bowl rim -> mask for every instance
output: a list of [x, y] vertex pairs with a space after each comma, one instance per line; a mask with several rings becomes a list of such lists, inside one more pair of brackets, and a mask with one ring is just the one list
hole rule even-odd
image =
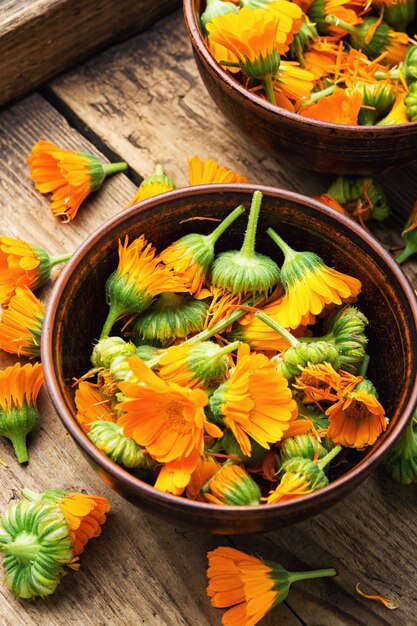
[[398, 129], [405, 133], [412, 129], [417, 129], [417, 122], [412, 122], [382, 126], [374, 125], [370, 126], [350, 125], [323, 121], [301, 116], [299, 114], [288, 111], [261, 98], [243, 87], [237, 80], [232, 77], [217, 63], [205, 44], [197, 20], [195, 8], [195, 0], [183, 0], [183, 7], [185, 22], [189, 35], [194, 47], [203, 58], [206, 63], [219, 77], [227, 87], [249, 101], [256, 107], [294, 122], [302, 123], [308, 126], [332, 130], [338, 129], [339, 131], [356, 133], [360, 136], [365, 135], [368, 140], [370, 135], [381, 137], [382, 134], [398, 137]]
[[165, 202], [194, 196], [241, 191], [247, 195], [259, 189], [263, 194], [304, 205], [318, 213], [327, 215], [333, 220], [342, 224], [363, 240], [366, 247], [370, 246], [394, 274], [407, 300], [414, 322], [414, 329], [417, 337], [417, 299], [413, 287], [400, 267], [375, 237], [350, 218], [303, 194], [269, 186], [249, 184], [213, 184], [187, 187], [167, 192], [136, 204], [114, 215], [83, 241], [63, 268], [53, 288], [46, 310], [43, 326], [41, 348], [41, 358], [44, 370], [46, 386], [55, 409], [64, 426], [84, 453], [107, 474], [120, 483], [132, 494], [166, 507], [189, 513], [206, 514], [224, 512], [232, 520], [238, 521], [256, 509], [259, 520], [267, 520], [281, 513], [289, 516], [320, 505], [320, 500], [327, 496], [334, 502], [350, 490], [350, 485], [356, 486], [375, 468], [404, 431], [417, 405], [417, 375], [414, 379], [407, 404], [394, 429], [376, 451], [364, 459], [350, 470], [321, 489], [291, 501], [255, 507], [249, 505], [241, 506], [223, 506], [193, 500], [160, 491], [136, 477], [102, 453], [90, 440], [81, 428], [59, 391], [60, 387], [54, 366], [53, 330], [59, 314], [59, 302], [68, 281], [88, 252], [100, 241], [101, 237], [131, 216], [139, 216], [156, 206], [163, 206]]

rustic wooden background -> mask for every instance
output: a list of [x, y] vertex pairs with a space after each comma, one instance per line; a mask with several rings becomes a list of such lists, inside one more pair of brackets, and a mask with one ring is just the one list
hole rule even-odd
[[[221, 611], [211, 608], [205, 593], [206, 552], [220, 545], [232, 545], [281, 563], [289, 569], [336, 567], [340, 575], [333, 579], [295, 584], [287, 600], [263, 621], [263, 625], [298, 626], [415, 626], [417, 611], [415, 568], [417, 541], [415, 517], [417, 488], [395, 485], [381, 469], [342, 502], [314, 518], [285, 529], [258, 536], [216, 537], [158, 522], [108, 489], [87, 464], [62, 426], [44, 390], [40, 394], [41, 424], [30, 440], [30, 464], [19, 468], [7, 440], [0, 441], [0, 456], [8, 465], [0, 467], [0, 511], [5, 509], [23, 487], [40, 490], [56, 486], [108, 496], [113, 508], [102, 537], [91, 542], [82, 558], [81, 571], [67, 574], [53, 597], [33, 602], [15, 600], [6, 587], [0, 585], [0, 626], [135, 626], [140, 623], [149, 626], [203, 626], [221, 624]], [[284, 153], [279, 161], [272, 159], [232, 129], [210, 101], [197, 73], [179, 10], [149, 30], [109, 50], [69, 74], [64, 75], [0, 114], [0, 232], [44, 246], [52, 254], [74, 249], [97, 226], [123, 208], [142, 179], [153, 171], [155, 162], [162, 162], [179, 187], [186, 184], [187, 156], [211, 157], [247, 176], [250, 181], [269, 184], [309, 194], [323, 193], [330, 178], [297, 170], [287, 163]], [[66, 225], [53, 218], [46, 199], [34, 190], [25, 161], [33, 144], [43, 137], [66, 148], [92, 152], [110, 159], [126, 159], [130, 170], [107, 181], [104, 188], [85, 203], [75, 221]], [[393, 241], [416, 197], [417, 166], [385, 175], [382, 181], [397, 214], [383, 234], [387, 241]], [[354, 590], [357, 581], [367, 593], [378, 593], [399, 600], [400, 608], [394, 612], [357, 596]], [[416, 286], [416, 263], [408, 263], [405, 269]], [[2, 353], [0, 360], [3, 367], [13, 363], [14, 359]], [[46, 301], [50, 286], [40, 294]]]

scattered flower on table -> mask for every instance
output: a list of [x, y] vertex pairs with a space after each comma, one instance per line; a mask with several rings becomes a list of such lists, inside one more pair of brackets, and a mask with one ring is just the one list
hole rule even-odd
[[35, 296], [27, 286], [16, 288], [15, 295], [11, 298], [8, 308], [3, 311], [0, 321], [0, 349], [19, 356], [24, 356], [38, 358], [40, 357], [40, 342], [42, 326], [45, 311], [45, 307], [41, 301]]

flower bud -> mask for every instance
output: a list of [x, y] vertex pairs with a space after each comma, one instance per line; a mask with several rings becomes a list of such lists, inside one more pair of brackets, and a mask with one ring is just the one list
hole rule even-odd
[[95, 368], [102, 368], [109, 369], [115, 357], [127, 357], [135, 354], [136, 348], [133, 343], [124, 341], [123, 338], [116, 336], [111, 336], [100, 340], [94, 347], [91, 357], [91, 362]]
[[376, 124], [382, 118], [389, 113], [395, 101], [395, 95], [392, 86], [388, 83], [381, 82], [371, 83], [366, 83], [358, 82], [353, 86], [352, 91], [357, 91], [361, 95], [362, 101], [362, 107], [359, 112], [358, 117], [358, 124], [371, 126]]
[[327, 362], [336, 368], [334, 369], [339, 369], [339, 356], [338, 349], [333, 345], [324, 341], [317, 341], [313, 343], [300, 343], [289, 348], [283, 353], [281, 362], [277, 365], [276, 369], [281, 372], [286, 379], [290, 380], [299, 374], [301, 369], [308, 364], [315, 364]]
[[407, 109], [407, 114], [410, 121], [417, 121], [417, 80], [409, 86], [409, 91], [405, 97], [404, 101]]
[[157, 463], [132, 439], [124, 436], [122, 427], [113, 422], [99, 420], [93, 422], [88, 433], [88, 436], [98, 449], [105, 453], [112, 460], [123, 467], [128, 468], [134, 468], [153, 469]]
[[297, 457], [293, 457], [283, 463], [281, 467], [281, 472], [284, 474], [297, 474], [303, 477], [312, 491], [319, 489], [327, 485], [329, 481], [324, 471], [319, 464], [307, 458]]
[[260, 504], [261, 494], [259, 487], [244, 469], [240, 466], [226, 463], [208, 482], [207, 489], [205, 496], [208, 501], [215, 504], [235, 506], [256, 505]]
[[295, 457], [301, 457], [307, 459], [313, 460], [313, 458], [321, 458], [325, 456], [328, 451], [318, 440], [315, 436], [309, 433], [286, 438], [281, 442], [279, 450], [280, 450], [280, 458], [281, 464], [285, 463], [286, 461]]

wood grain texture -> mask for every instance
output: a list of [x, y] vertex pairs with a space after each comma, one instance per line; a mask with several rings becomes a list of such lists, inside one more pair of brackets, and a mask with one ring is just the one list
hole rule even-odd
[[14, 0], [10, 2], [0, 2], [0, 105], [27, 93], [38, 85], [79, 62], [109, 44], [145, 29], [159, 17], [168, 13], [179, 5], [179, 0], [124, 0], [121, 4], [110, 0], [33, 0]]
[[[15, 601], [5, 587], [0, 587], [0, 625], [99, 626], [131, 626], [142, 623], [150, 626], [203, 625], [220, 624], [220, 612], [211, 608], [205, 595], [206, 551], [229, 541], [202, 535], [199, 531], [185, 532], [166, 524], [155, 525], [152, 518], [119, 498], [98, 479], [63, 430], [44, 392], [41, 396], [42, 425], [31, 439], [29, 467], [19, 468], [7, 443], [0, 442], [0, 456], [10, 467], [0, 467], [0, 508], [4, 508], [23, 486], [39, 490], [57, 485], [108, 495], [114, 508], [102, 537], [88, 545], [80, 574], [69, 573], [54, 596], [44, 602], [26, 603]], [[178, 12], [155, 28], [105, 53], [82, 68], [55, 82], [48, 91], [73, 124], [89, 137], [99, 137], [106, 154], [116, 153], [124, 157], [139, 175], [148, 175], [159, 160], [180, 185], [186, 184], [186, 157], [195, 154], [214, 159], [247, 175], [250, 180], [316, 194], [323, 191], [329, 179], [304, 173], [287, 164], [284, 156], [278, 163], [235, 134], [209, 100], [197, 75]], [[401, 487], [389, 480], [381, 468], [348, 498], [325, 513], [292, 527], [264, 535], [232, 538], [236, 547], [280, 562], [291, 570], [334, 566], [340, 571], [337, 579], [295, 584], [285, 605], [279, 606], [262, 622], [263, 626], [388, 626], [414, 626], [417, 607], [414, 567], [416, 550], [415, 520], [417, 487]], [[74, 247], [90, 232], [127, 202], [136, 187], [123, 174], [114, 177], [82, 207], [76, 221], [62, 226], [49, 212], [47, 201], [34, 190], [24, 160], [34, 142], [42, 137], [69, 147], [98, 151], [79, 133], [69, 127], [58, 113], [39, 96], [32, 96], [0, 116], [0, 148], [2, 152], [0, 210], [2, 232], [44, 245], [53, 253]], [[397, 229], [416, 196], [417, 170], [403, 170], [384, 177], [383, 184], [393, 200], [398, 215], [391, 225]], [[367, 593], [377, 592], [399, 600], [401, 609], [391, 612], [356, 595], [353, 588], [358, 581]], [[411, 279], [416, 275], [415, 262], [405, 265]], [[393, 242], [398, 235], [385, 228], [386, 239]], [[3, 367], [14, 359], [2, 355]]]

